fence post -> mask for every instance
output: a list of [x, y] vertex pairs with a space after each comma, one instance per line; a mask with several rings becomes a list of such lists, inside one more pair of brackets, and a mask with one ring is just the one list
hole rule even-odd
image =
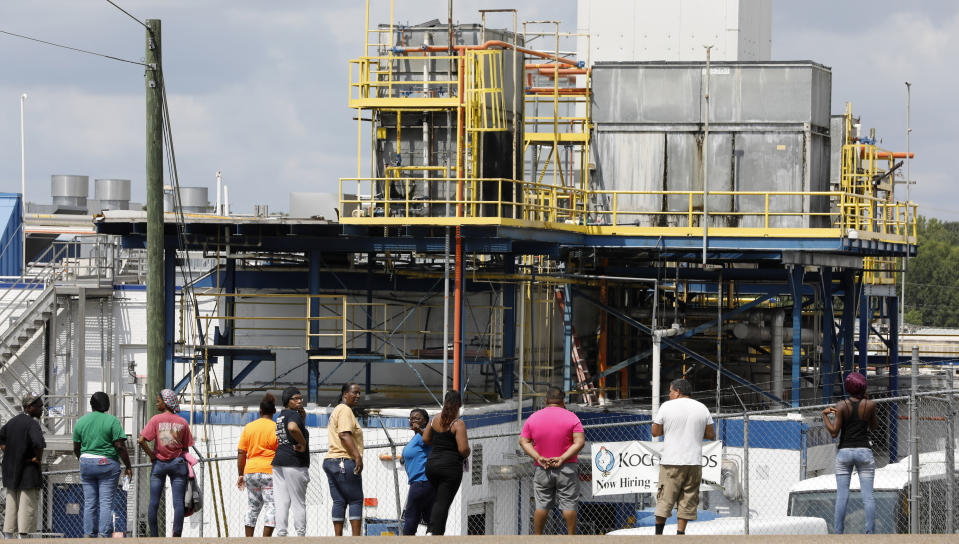
[[743, 457], [744, 463], [743, 475], [744, 497], [744, 534], [750, 535], [749, 524], [750, 500], [749, 471], [749, 414], [744, 411], [743, 418], [743, 427], [744, 453]]
[[919, 463], [918, 413], [918, 404], [916, 396], [918, 388], [918, 371], [919, 349], [918, 345], [912, 345], [911, 366], [910, 413], [909, 421], [911, 448], [910, 470], [911, 474], [910, 505], [910, 534], [919, 534], [919, 479], [920, 474]]
[[390, 445], [391, 452], [392, 466], [397, 522], [397, 534], [402, 535], [403, 518], [402, 513], [397, 466], [397, 454], [396, 445], [379, 413], [376, 416], [383, 430]]
[[955, 371], [953, 363], [949, 363], [947, 368], [948, 372], [947, 380], [949, 391], [947, 396], [946, 439], [946, 470], [947, 478], [946, 511], [948, 513], [946, 521], [946, 532], [950, 534], [954, 534], [955, 506], [955, 418], [954, 395], [953, 391], [954, 387], [954, 375]]

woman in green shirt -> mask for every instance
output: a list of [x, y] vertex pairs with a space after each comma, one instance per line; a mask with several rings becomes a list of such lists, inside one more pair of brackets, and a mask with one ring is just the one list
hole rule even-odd
[[118, 419], [107, 412], [110, 406], [109, 396], [103, 392], [96, 392], [91, 396], [90, 405], [93, 411], [80, 418], [75, 425], [73, 433], [74, 451], [80, 462], [80, 471], [84, 500], [83, 527], [85, 537], [110, 538], [113, 531], [113, 502], [118, 480], [121, 472], [119, 460], [123, 460], [128, 478], [132, 476], [131, 464], [126, 445], [126, 436]]

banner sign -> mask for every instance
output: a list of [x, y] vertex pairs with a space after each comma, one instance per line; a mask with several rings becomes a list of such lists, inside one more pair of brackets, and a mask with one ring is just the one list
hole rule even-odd
[[[657, 489], [660, 459], [664, 442], [629, 441], [627, 442], [594, 442], [591, 447], [592, 471], [592, 492], [594, 496], [636, 493], [654, 493]], [[721, 481], [722, 442], [718, 441], [703, 442], [702, 453], [702, 480], [717, 483]]]

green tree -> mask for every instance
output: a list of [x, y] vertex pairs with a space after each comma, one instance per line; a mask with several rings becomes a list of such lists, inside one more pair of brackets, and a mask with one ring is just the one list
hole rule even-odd
[[906, 276], [906, 312], [905, 319], [907, 323], [935, 327], [959, 327], [959, 222], [946, 222], [933, 218], [920, 217], [918, 223], [918, 238], [919, 248], [916, 257], [909, 261]]

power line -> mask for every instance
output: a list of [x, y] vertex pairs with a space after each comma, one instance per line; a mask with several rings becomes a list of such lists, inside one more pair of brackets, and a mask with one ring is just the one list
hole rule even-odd
[[144, 63], [130, 60], [82, 49], [47, 41], [32, 37], [11, 32], [0, 29], [0, 34], [3, 34], [28, 40], [69, 50], [92, 55], [127, 63], [143, 66], [148, 66]]
[[145, 23], [134, 16], [122, 8], [111, 0], [105, 0], [109, 3], [135, 21], [148, 30], [150, 29]]

